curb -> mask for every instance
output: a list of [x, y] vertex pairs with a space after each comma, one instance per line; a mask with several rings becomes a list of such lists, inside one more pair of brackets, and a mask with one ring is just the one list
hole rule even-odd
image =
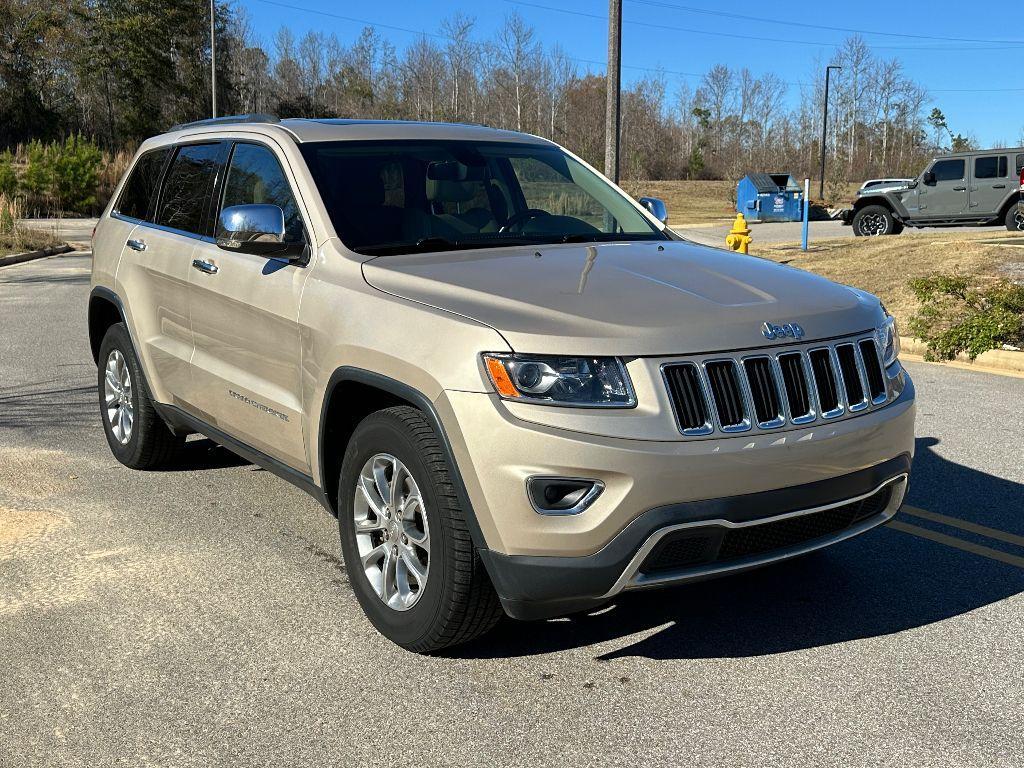
[[[973, 361], [964, 353], [959, 354], [955, 360], [938, 362], [935, 364], [945, 364], [960, 368], [975, 369], [993, 373], [1000, 373], [1017, 376], [1024, 376], [1024, 351], [998, 350], [990, 350], [981, 354]], [[923, 360], [928, 348], [921, 340], [909, 337], [900, 337], [901, 350], [916, 358]]]
[[6, 256], [0, 256], [0, 268], [21, 263], [54, 255], [66, 253], [74, 250], [73, 247], [65, 243], [61, 245], [42, 249], [36, 251], [10, 255]]

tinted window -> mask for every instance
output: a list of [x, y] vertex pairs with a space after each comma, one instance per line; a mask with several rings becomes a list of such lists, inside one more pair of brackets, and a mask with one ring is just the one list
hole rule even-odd
[[131, 172], [114, 209], [120, 214], [137, 219], [148, 220], [150, 216], [163, 167], [170, 148], [165, 147], [145, 153], [138, 160]]
[[554, 242], [590, 242], [628, 240], [663, 240], [666, 236], [613, 187], [556, 147], [524, 142], [426, 141], [308, 142], [300, 146], [337, 232], [348, 248], [375, 255]]
[[1024, 171], [1024, 154], [1017, 154], [1015, 159], [1016, 173], [1020, 174], [1023, 169]]
[[975, 179], [1004, 178], [1006, 174], [1007, 163], [1006, 156], [988, 156], [975, 158]]
[[965, 173], [965, 161], [962, 159], [951, 159], [936, 162], [932, 168], [936, 181], [951, 181], [964, 179]]
[[255, 204], [271, 204], [279, 206], [284, 212], [286, 228], [285, 242], [295, 243], [303, 241], [303, 225], [295, 199], [281, 166], [272, 152], [265, 147], [251, 144], [237, 144], [233, 153], [226, 179], [222, 207]]
[[216, 177], [221, 149], [221, 144], [185, 145], [179, 149], [168, 170], [162, 189], [156, 223], [165, 226], [196, 234], [207, 234], [207, 215], [210, 205], [210, 197]]

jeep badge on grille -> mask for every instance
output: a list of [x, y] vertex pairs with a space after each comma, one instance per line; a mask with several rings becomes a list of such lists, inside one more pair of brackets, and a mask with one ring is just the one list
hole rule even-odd
[[804, 329], [798, 323], [787, 323], [779, 325], [765, 322], [761, 329], [762, 334], [769, 340], [773, 340], [786, 337], [790, 338], [799, 339], [805, 335]]

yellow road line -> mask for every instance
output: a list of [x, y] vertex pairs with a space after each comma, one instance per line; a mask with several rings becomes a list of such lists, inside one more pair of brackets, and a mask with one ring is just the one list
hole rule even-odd
[[917, 508], [912, 506], [903, 505], [900, 512], [949, 526], [954, 527], [1017, 546], [1024, 547], [1024, 536], [1009, 533], [957, 518]]
[[989, 547], [961, 540], [951, 536], [897, 520], [892, 520], [887, 524], [889, 528], [923, 538], [971, 553], [1018, 567], [1024, 570], [1024, 557], [1015, 556]]

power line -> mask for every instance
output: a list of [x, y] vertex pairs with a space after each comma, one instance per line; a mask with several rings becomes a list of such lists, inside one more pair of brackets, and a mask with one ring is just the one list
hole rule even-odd
[[[659, 0], [630, 0], [632, 3], [711, 16], [787, 26], [847, 33], [951, 42], [990, 43], [1008, 44], [1012, 47], [1024, 45], [1024, 40], [995, 40], [938, 36], [896, 32], [890, 32], [813, 24], [805, 22], [787, 21], [777, 19], [679, 5]], [[981, 50], [976, 47], [965, 50]], [[926, 48], [914, 48], [919, 51]], [[946, 47], [940, 50], [951, 50]]]
[[[277, 7], [304, 12], [359, 24], [366, 26], [376, 27], [449, 41], [457, 41], [453, 37], [440, 33], [436, 33], [363, 19], [321, 10], [303, 7], [277, 0], [253, 0], [256, 2]], [[687, 72], [656, 67], [650, 67], [622, 64], [622, 68], [649, 72], [670, 74], [682, 76], [699, 78], [703, 77], [703, 73]], [[566, 56], [566, 59], [574, 62], [605, 67], [607, 62]]]
[[[754, 41], [818, 47], [833, 47], [841, 44], [836, 42], [815, 41], [710, 31], [659, 23], [634, 20], [624, 20], [623, 23], [655, 29], [683, 32], [690, 34]], [[523, 0], [504, 0], [506, 3], [576, 16], [606, 21], [607, 17], [603, 15], [540, 4]], [[926, 50], [921, 46], [877, 46], [871, 46], [877, 49], [917, 51]], [[983, 50], [979, 48], [957, 49], [947, 47], [936, 47], [931, 50], [951, 51], [958, 50]]]
[[[259, 3], [313, 14], [368, 26], [397, 31], [449, 41], [456, 41], [451, 36], [334, 13], [300, 6], [275, 0], [253, 0]], [[687, 72], [657, 67], [646, 67], [622, 63], [622, 67], [627, 69], [687, 77], [702, 78], [705, 73]], [[978, 89], [973, 88], [961, 89], [927, 89], [932, 93], [986, 93], [1023, 92], [1024, 88]], [[605, 21], [607, 17], [595, 14], [550, 7], [522, 0], [504, 0], [510, 3], [594, 18]], [[566, 56], [566, 59], [577, 63], [605, 67], [606, 62]], [[624, 20], [624, 23], [640, 24], [653, 27], [673, 29], [677, 28], [641, 22], [628, 22]], [[812, 84], [798, 81], [784, 81], [786, 85], [807, 86]], [[727, 33], [698, 32], [694, 29], [694, 33], [710, 35], [727, 35]], [[836, 44], [815, 43], [815, 45], [827, 46]]]

